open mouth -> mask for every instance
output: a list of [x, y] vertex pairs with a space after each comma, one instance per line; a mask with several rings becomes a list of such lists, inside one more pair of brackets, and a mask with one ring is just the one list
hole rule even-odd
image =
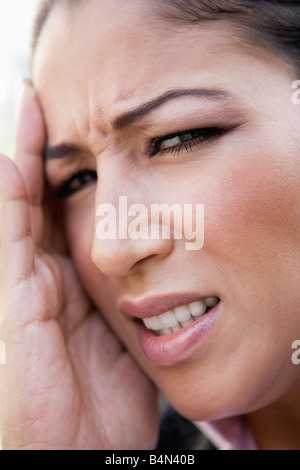
[[145, 318], [142, 321], [147, 329], [154, 332], [158, 336], [164, 336], [177, 332], [193, 323], [216, 307], [221, 300], [217, 297], [210, 297], [205, 299], [180, 306], [156, 316]]

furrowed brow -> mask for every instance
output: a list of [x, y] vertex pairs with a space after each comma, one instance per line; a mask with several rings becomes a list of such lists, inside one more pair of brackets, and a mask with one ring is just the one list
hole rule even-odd
[[[191, 96], [203, 98], [210, 101], [223, 102], [233, 98], [231, 94], [223, 90], [207, 89], [174, 89], [165, 92], [156, 98], [122, 114], [112, 121], [111, 125], [113, 129], [119, 131], [132, 124], [157, 109], [164, 104], [172, 100], [178, 99], [178, 98]], [[74, 144], [64, 144], [56, 146], [47, 146], [44, 151], [44, 160], [55, 160], [70, 157], [83, 151], [83, 149]]]

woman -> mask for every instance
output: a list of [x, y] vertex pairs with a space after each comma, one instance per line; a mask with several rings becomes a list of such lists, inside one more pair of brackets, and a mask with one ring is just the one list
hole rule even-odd
[[[51, 449], [59, 448], [150, 449], [157, 445], [158, 421], [157, 388], [182, 415], [198, 423], [219, 447], [225, 448], [300, 449], [300, 369], [292, 360], [292, 344], [300, 337], [300, 208], [300, 107], [292, 102], [292, 84], [299, 78], [300, 2], [270, 1], [135, 0], [92, 0], [88, 2], [46, 1], [36, 24], [32, 76], [36, 94], [29, 90], [22, 106], [15, 165], [4, 157], [0, 159], [1, 217], [1, 337], [7, 345], [7, 365], [1, 368], [1, 431], [4, 448]], [[194, 228], [196, 208], [204, 208], [204, 242], [199, 249], [186, 249], [187, 233], [179, 230], [177, 217], [152, 219], [150, 209], [156, 204], [190, 210]], [[152, 236], [158, 226], [161, 236]]]

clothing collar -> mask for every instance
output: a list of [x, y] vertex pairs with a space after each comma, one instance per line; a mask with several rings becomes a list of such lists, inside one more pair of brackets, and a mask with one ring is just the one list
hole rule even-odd
[[210, 422], [199, 422], [195, 423], [197, 426], [207, 437], [218, 450], [259, 450], [259, 449], [251, 430], [244, 417], [231, 417], [226, 419]]

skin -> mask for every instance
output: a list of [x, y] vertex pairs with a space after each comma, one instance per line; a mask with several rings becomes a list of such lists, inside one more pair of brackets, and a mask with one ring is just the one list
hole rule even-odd
[[[82, 285], [92, 302], [102, 313], [110, 328], [129, 352], [123, 351], [130, 371], [138, 377], [136, 394], [142, 402], [134, 403], [144, 424], [149, 422], [148, 433], [155, 433], [155, 425], [144, 410], [155, 408], [155, 400], [151, 387], [130, 357], [134, 359], [180, 413], [194, 420], [213, 420], [246, 413], [261, 448], [300, 449], [298, 397], [300, 385], [299, 369], [291, 361], [291, 346], [299, 331], [300, 233], [299, 197], [300, 166], [299, 107], [292, 104], [291, 93], [294, 72], [290, 66], [264, 49], [247, 45], [234, 32], [227, 21], [186, 27], [168, 25], [143, 9], [143, 2], [101, 1], [92, 0], [87, 4], [80, 4], [70, 12], [58, 6], [52, 13], [43, 31], [34, 59], [33, 79], [44, 114], [48, 145], [74, 144], [82, 149], [70, 156], [46, 162], [46, 173], [49, 184], [54, 186], [82, 169], [96, 170], [99, 180], [85, 186], [59, 205], [64, 212], [64, 230], [74, 263]], [[138, 339], [136, 320], [123, 316], [117, 307], [122, 299], [137, 301], [155, 294], [196, 293], [207, 297], [218, 296], [222, 302], [218, 321], [204, 342], [184, 360], [168, 366], [156, 366], [144, 354]], [[142, 203], [148, 207], [154, 202], [205, 204], [205, 243], [202, 251], [186, 252], [183, 240], [98, 240], [95, 229], [95, 211], [99, 204], [108, 202], [117, 206], [119, 195], [127, 195], [129, 203]], [[204, 127], [219, 127], [227, 132], [213, 141], [194, 146], [192, 152], [167, 153], [150, 159], [145, 150], [145, 142], [156, 137]], [[112, 123], [119, 115], [171, 89], [182, 88], [201, 88], [225, 91], [230, 97], [220, 100], [190, 97], [183, 97], [172, 100], [122, 129], [114, 129]], [[19, 166], [28, 188], [35, 187], [30, 181], [37, 158], [30, 164], [25, 161], [24, 143], [19, 152]], [[69, 293], [81, 288], [70, 279]], [[115, 377], [125, 390], [124, 376], [115, 373]], [[40, 154], [44, 137], [31, 153]], [[105, 340], [113, 342], [117, 340], [106, 329]], [[118, 439], [117, 426], [112, 426], [111, 439]], [[96, 358], [103, 368], [108, 348], [103, 348], [103, 362]], [[47, 364], [52, 363], [60, 351], [54, 351]], [[81, 314], [67, 317], [72, 324]], [[57, 286], [56, 296], [60, 301], [61, 293]], [[90, 370], [90, 378], [94, 380], [95, 371]], [[144, 439], [150, 447], [149, 435]], [[39, 303], [46, 305], [44, 297]]]
[[83, 290], [71, 260], [68, 256], [63, 235], [58, 227], [54, 224], [52, 215], [43, 202], [44, 191], [42, 150], [45, 142], [45, 132], [41, 110], [35, 97], [26, 96], [23, 102], [18, 133], [17, 166], [5, 156], [0, 155], [1, 219], [6, 230], [1, 231], [0, 271], [0, 285], [1, 337], [6, 346], [6, 363], [0, 369], [1, 423], [2, 450], [113, 449], [147, 449], [156, 446], [158, 427], [158, 413], [157, 392], [116, 338], [112, 334]]

